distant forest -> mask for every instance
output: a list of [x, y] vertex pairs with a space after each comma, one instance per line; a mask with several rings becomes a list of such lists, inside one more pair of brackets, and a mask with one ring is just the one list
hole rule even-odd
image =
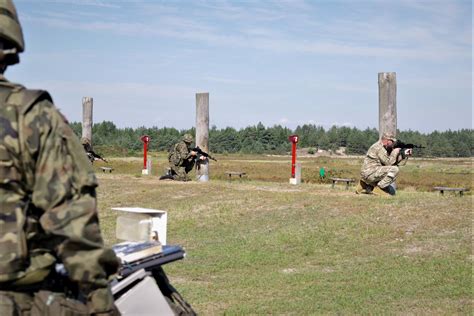
[[[308, 153], [315, 153], [318, 149], [335, 151], [341, 147], [346, 147], [346, 154], [363, 155], [378, 138], [378, 132], [375, 128], [362, 130], [355, 128], [334, 126], [326, 130], [322, 126], [308, 125], [299, 126], [294, 130], [277, 125], [270, 127], [265, 127], [261, 122], [256, 125], [243, 128], [238, 130], [230, 127], [218, 129], [214, 126], [209, 130], [209, 146], [211, 153], [282, 154], [288, 153], [291, 149], [291, 145], [288, 139], [289, 135], [295, 134], [299, 136], [298, 148], [309, 148]], [[132, 155], [142, 151], [143, 145], [139, 136], [148, 135], [152, 138], [149, 147], [149, 151], [166, 151], [186, 133], [196, 134], [194, 128], [189, 130], [178, 130], [174, 128], [162, 127], [117, 128], [113, 122], [105, 121], [93, 125], [93, 145], [109, 153], [117, 152], [123, 155]], [[406, 143], [411, 143], [423, 146], [423, 149], [416, 149], [414, 155], [420, 157], [472, 157], [473, 151], [474, 129], [462, 129], [457, 131], [434, 132], [426, 134], [410, 130], [397, 132], [398, 138]], [[82, 128], [81, 123], [73, 122], [69, 124], [80, 138]]]

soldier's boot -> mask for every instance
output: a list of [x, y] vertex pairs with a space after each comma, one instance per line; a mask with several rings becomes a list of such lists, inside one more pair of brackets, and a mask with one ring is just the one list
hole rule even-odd
[[161, 180], [174, 180], [174, 177], [171, 175], [170, 175], [167, 174], [162, 176], [158, 179]]
[[378, 186], [376, 186], [372, 191], [373, 194], [377, 196], [381, 196], [388, 197], [392, 196], [389, 192], [384, 189], [383, 189]]
[[359, 180], [359, 182], [357, 186], [356, 187], [355, 192], [356, 194], [360, 194], [364, 193], [365, 194], [369, 194], [372, 190], [372, 186], [369, 185], [362, 180]]

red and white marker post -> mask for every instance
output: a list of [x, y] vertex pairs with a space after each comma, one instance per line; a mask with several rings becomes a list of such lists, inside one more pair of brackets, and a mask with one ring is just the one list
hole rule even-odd
[[297, 144], [299, 139], [298, 135], [290, 135], [288, 138], [289, 140], [292, 144], [292, 154], [291, 173], [290, 184], [297, 184], [301, 183], [301, 164], [297, 164], [296, 161], [296, 154]]
[[140, 138], [144, 145], [144, 162], [142, 172], [143, 175], [147, 175], [151, 173], [151, 164], [147, 159], [148, 144], [150, 140], [150, 138], [148, 135], [144, 135]]

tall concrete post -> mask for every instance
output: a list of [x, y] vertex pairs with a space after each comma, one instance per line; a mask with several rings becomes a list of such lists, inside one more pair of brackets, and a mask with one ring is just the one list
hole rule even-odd
[[[197, 93], [196, 96], [196, 146], [199, 146], [204, 152], [209, 152], [209, 93]], [[205, 161], [204, 163], [200, 163], [196, 171], [197, 180], [200, 181], [205, 182], [209, 181], [209, 161]]]
[[82, 137], [86, 138], [90, 141], [91, 147], [92, 145], [92, 135], [93, 113], [93, 98], [91, 97], [83, 97], [82, 101], [83, 107], [83, 114], [82, 133]]
[[379, 95], [379, 138], [386, 132], [396, 136], [397, 128], [397, 118], [396, 95], [397, 91], [396, 82], [396, 72], [390, 72], [386, 73], [378, 73]]
[[[379, 95], [379, 138], [381, 138], [384, 133], [389, 133], [396, 137], [397, 129], [397, 119], [396, 96], [397, 91], [396, 86], [396, 72], [391, 72], [387, 73], [378, 73]], [[390, 194], [395, 195], [396, 193], [396, 183], [394, 182], [388, 187]]]

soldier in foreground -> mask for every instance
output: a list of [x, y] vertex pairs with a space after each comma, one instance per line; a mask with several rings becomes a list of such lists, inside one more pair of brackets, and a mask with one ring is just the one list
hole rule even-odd
[[389, 196], [393, 194], [394, 190], [390, 191], [391, 185], [395, 181], [399, 171], [398, 163], [408, 156], [412, 155], [412, 149], [403, 149], [404, 151], [403, 155], [400, 154], [401, 148], [393, 148], [396, 141], [395, 137], [391, 134], [385, 133], [382, 138], [370, 147], [364, 160], [361, 170], [361, 179], [356, 188], [356, 193], [372, 193], [381, 196]]
[[[180, 181], [189, 181], [188, 173], [192, 170], [195, 164], [196, 158], [198, 154], [196, 151], [191, 150], [191, 145], [193, 141], [193, 137], [189, 134], [185, 134], [180, 142], [176, 143], [171, 149], [168, 155], [169, 164], [171, 171], [169, 178]], [[204, 156], [200, 156], [199, 159], [205, 160], [207, 158]]]
[[[18, 54], [24, 50], [23, 37], [16, 10], [11, 0], [0, 0], [0, 7], [0, 144], [0, 315], [118, 315], [108, 284], [109, 278], [117, 271], [119, 262], [114, 252], [104, 246], [99, 226], [96, 204], [96, 191], [97, 181], [78, 139], [53, 104], [50, 95], [44, 91], [26, 89], [21, 85], [8, 82], [3, 76], [6, 67], [20, 62]], [[65, 270], [60, 273], [56, 269], [58, 263], [63, 263]]]

